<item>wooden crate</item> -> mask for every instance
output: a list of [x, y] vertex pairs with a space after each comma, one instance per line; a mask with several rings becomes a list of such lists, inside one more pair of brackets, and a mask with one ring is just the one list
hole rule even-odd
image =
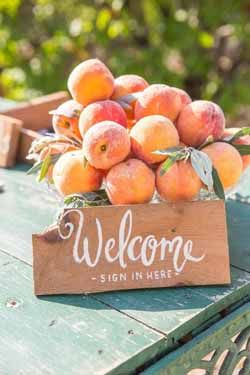
[[0, 130], [5, 134], [12, 134], [8, 139], [9, 156], [5, 158], [1, 157], [0, 164], [1, 167], [8, 167], [14, 165], [16, 160], [27, 163], [26, 156], [32, 142], [40, 137], [41, 137], [40, 131], [45, 130], [51, 130], [52, 127], [51, 122], [51, 115], [48, 113], [70, 98], [67, 92], [61, 91], [63, 92], [58, 92], [48, 95], [40, 97], [10, 109], [1, 112], [4, 116], [9, 118], [8, 122], [2, 118], [3, 116], [0, 117]]
[[33, 251], [35, 294], [87, 293], [113, 290], [194, 285], [225, 284], [230, 283], [230, 279], [227, 234], [224, 202], [219, 200], [211, 201], [182, 202], [177, 204], [161, 203], [138, 205], [111, 206], [76, 209], [67, 209], [61, 217], [60, 223], [48, 228], [43, 234], [33, 234]]

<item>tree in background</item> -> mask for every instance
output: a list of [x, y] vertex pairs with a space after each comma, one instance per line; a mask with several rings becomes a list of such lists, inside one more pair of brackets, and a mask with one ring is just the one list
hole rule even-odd
[[136, 73], [142, 75], [150, 82], [160, 82], [185, 88], [194, 99], [199, 98], [217, 101], [227, 113], [239, 117], [245, 105], [249, 104], [250, 60], [250, 0], [197, 1], [193, 0], [79, 0], [0, 0], [0, 95], [17, 100], [27, 99], [43, 93], [48, 93], [66, 88], [66, 79], [73, 66], [85, 59], [97, 56], [107, 64], [116, 76], [125, 73]]

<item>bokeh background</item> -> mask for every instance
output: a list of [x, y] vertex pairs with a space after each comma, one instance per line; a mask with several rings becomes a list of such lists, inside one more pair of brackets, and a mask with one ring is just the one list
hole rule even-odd
[[125, 73], [136, 73], [145, 77], [149, 82], [156, 83], [160, 82], [184, 88], [189, 92], [193, 99], [201, 98], [215, 101], [222, 106], [227, 115], [228, 126], [249, 126], [250, 110], [250, 0], [206, 0], [202, 1], [188, 0], [92, 0], [0, 0], [0, 95], [14, 100], [25, 100], [43, 94], [66, 89], [67, 76], [74, 65], [85, 59], [97, 56], [107, 64], [116, 76]]

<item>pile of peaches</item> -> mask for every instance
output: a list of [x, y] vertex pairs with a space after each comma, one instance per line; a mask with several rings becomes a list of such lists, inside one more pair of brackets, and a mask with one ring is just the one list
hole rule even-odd
[[214, 102], [202, 100], [192, 101], [189, 95], [183, 90], [163, 84], [150, 84], [142, 77], [132, 74], [125, 75], [115, 78], [105, 64], [95, 58], [83, 62], [74, 68], [68, 79], [68, 89], [73, 99], [61, 104], [52, 114], [52, 122], [55, 135], [44, 137], [31, 147], [31, 155], [37, 158], [34, 170], [39, 172], [40, 180], [46, 177], [49, 182], [54, 184], [56, 190], [62, 196], [95, 192], [103, 187], [111, 204], [136, 204], [150, 202], [156, 191], [161, 199], [169, 201], [192, 200], [196, 198], [202, 189], [218, 192], [219, 197], [221, 192], [235, 186], [239, 180], [243, 171], [250, 163], [250, 129], [225, 129], [225, 119], [222, 109]]

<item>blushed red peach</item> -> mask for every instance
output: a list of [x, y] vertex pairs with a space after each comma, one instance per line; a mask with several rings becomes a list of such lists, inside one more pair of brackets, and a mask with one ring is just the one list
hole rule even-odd
[[110, 169], [114, 165], [124, 160], [128, 155], [130, 151], [130, 139], [128, 134], [125, 128], [118, 124], [112, 121], [103, 121], [92, 126], [85, 134], [83, 142], [83, 147], [84, 153], [86, 157], [90, 164], [99, 169]]
[[194, 170], [190, 162], [188, 161], [178, 161], [171, 166], [168, 171], [161, 175], [162, 163], [158, 168], [156, 174], [156, 187], [158, 192], [162, 199], [170, 201], [192, 200], [197, 196], [202, 186], [202, 182]]
[[152, 115], [143, 118], [137, 122], [131, 130], [130, 134], [131, 140], [131, 145], [132, 151], [135, 156], [149, 164], [152, 164], [160, 162], [166, 159], [166, 155], [157, 155], [153, 153], [153, 151], [165, 149], [179, 145], [179, 137], [176, 129], [172, 122], [167, 118], [163, 116], [159, 115]]
[[145, 203], [149, 202], [152, 198], [155, 190], [155, 176], [153, 172], [146, 164], [141, 161], [137, 159], [132, 159], [127, 160], [112, 167], [108, 173], [106, 177], [106, 191], [109, 198], [112, 204], [134, 204]]
[[190, 146], [197, 147], [204, 143], [209, 136], [212, 136], [214, 140], [220, 139], [223, 133], [225, 126], [225, 118], [223, 112], [220, 107], [216, 104], [210, 101], [201, 100], [197, 100], [192, 102], [184, 107], [179, 116], [176, 125], [181, 141]]
[[181, 98], [178, 92], [174, 89], [166, 85], [160, 84], [154, 84], [145, 89], [140, 95], [137, 100], [135, 104], [135, 119], [138, 120], [146, 116], [153, 115], [162, 115], [168, 118], [172, 121], [175, 121], [180, 111], [182, 105]]
[[128, 95], [128, 94], [143, 91], [147, 86], [148, 88], [148, 82], [143, 78], [138, 75], [132, 74], [125, 74], [127, 75], [122, 75], [116, 78], [114, 82], [114, 91], [112, 95], [112, 99], [116, 99], [123, 96]]
[[96, 101], [105, 100], [110, 98], [114, 90], [114, 78], [112, 74], [109, 70], [104, 63], [97, 59], [90, 59], [84, 61], [75, 67], [71, 73], [68, 80], [68, 88], [74, 100], [84, 105], [85, 106], [91, 103]]
[[211, 160], [214, 167], [216, 169], [221, 181], [224, 188], [229, 188], [234, 186], [239, 180], [242, 173], [243, 167], [243, 163], [240, 155], [238, 151], [231, 145], [224, 142], [215, 142], [215, 143], [208, 145], [201, 150], [208, 155]]
[[[243, 136], [234, 141], [233, 144], [246, 145], [250, 145], [250, 135], [245, 135], [247, 136]], [[239, 130], [240, 132], [240, 128], [226, 128], [223, 134], [222, 138], [235, 135]], [[242, 157], [243, 165], [243, 169], [246, 169], [250, 164], [250, 155], [244, 155], [240, 157]]]
[[127, 128], [127, 119], [126, 114], [123, 109], [119, 104], [114, 101], [108, 100], [104, 100], [106, 101], [101, 101], [90, 104], [86, 107], [84, 109], [81, 114], [79, 121], [79, 129], [83, 139], [83, 137], [87, 130], [95, 124], [104, 121], [108, 120], [113, 121]]
[[191, 97], [187, 94], [187, 92], [182, 89], [174, 87], [171, 87], [173, 91], [174, 90], [179, 96], [181, 101], [181, 104], [179, 110], [179, 114], [181, 111], [186, 105], [191, 103], [192, 101]]
[[53, 172], [53, 180], [56, 188], [59, 193], [63, 196], [76, 193], [84, 193], [89, 192], [100, 189], [102, 183], [103, 175], [102, 171], [96, 169], [89, 164], [85, 165], [84, 160], [84, 155], [82, 150], [76, 150], [78, 151], [67, 152], [59, 158], [54, 167]]

